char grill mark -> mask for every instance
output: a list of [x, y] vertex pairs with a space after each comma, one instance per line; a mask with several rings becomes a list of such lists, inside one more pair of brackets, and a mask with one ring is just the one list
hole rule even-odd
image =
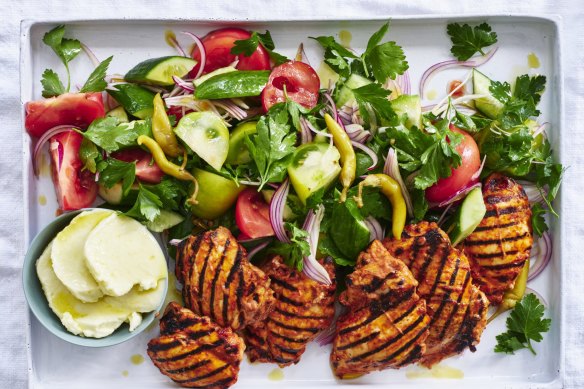
[[463, 243], [463, 249], [470, 261], [473, 279], [479, 287], [493, 304], [499, 304], [506, 290], [513, 287], [514, 283], [530, 253], [533, 242], [531, 222], [531, 211], [527, 197], [522, 187], [512, 179], [498, 174], [492, 174], [485, 180], [483, 195], [487, 211], [485, 216], [479, 225], [471, 235], [467, 237]]
[[[390, 252], [409, 264], [418, 282], [418, 293], [426, 302], [428, 314], [431, 318], [425, 352], [420, 362], [426, 366], [430, 366], [445, 358], [455, 354], [467, 347], [477, 344], [486, 324], [486, 311], [477, 312], [475, 305], [484, 298], [472, 284], [471, 269], [467, 258], [462, 252], [451, 246], [449, 238], [435, 223], [422, 222], [418, 224], [407, 226], [405, 230], [410, 238], [398, 240], [386, 239], [383, 244]], [[470, 314], [475, 320], [470, 325], [465, 327], [466, 333], [460, 334], [459, 329]], [[424, 242], [424, 246], [420, 249], [420, 242]], [[416, 269], [424, 269], [423, 272]]]
[[208, 317], [198, 316], [188, 309], [180, 306], [174, 302], [170, 302], [160, 322], [161, 332], [160, 336], [149, 341], [147, 351], [148, 355], [161, 372], [182, 386], [188, 387], [226, 388], [236, 383], [240, 363], [242, 359], [245, 346], [242, 339], [229, 328], [222, 328], [212, 322]]
[[331, 323], [334, 316], [335, 282], [333, 262], [324, 261], [323, 265], [328, 272], [334, 284], [327, 286], [311, 279], [284, 264], [282, 258], [276, 256], [266, 263], [263, 269], [271, 280], [271, 285], [276, 298], [275, 307], [264, 323], [248, 327], [246, 331], [247, 351], [252, 361], [269, 362], [276, 362], [282, 367], [298, 362], [305, 350], [306, 344], [314, 339], [319, 332], [327, 328]]

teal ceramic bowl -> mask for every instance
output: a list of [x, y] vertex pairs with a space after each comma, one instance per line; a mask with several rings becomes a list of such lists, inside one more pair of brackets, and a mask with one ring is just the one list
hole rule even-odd
[[[152, 323], [156, 315], [162, 308], [164, 300], [163, 298], [159, 306], [155, 311], [142, 314], [143, 322], [130, 333], [128, 324], [124, 323], [112, 334], [103, 338], [89, 338], [75, 335], [67, 331], [58, 317], [53, 312], [49, 306], [36, 273], [36, 262], [46, 247], [58, 233], [68, 225], [73, 218], [84, 210], [78, 210], [59, 216], [48, 225], [33, 239], [24, 259], [23, 270], [23, 284], [25, 296], [31, 311], [40, 323], [50, 332], [56, 336], [68, 342], [78, 345], [92, 347], [102, 347], [115, 345], [126, 341], [138, 335]], [[168, 288], [168, 276], [165, 281], [164, 292], [165, 296]], [[157, 239], [165, 254], [167, 249], [161, 245], [161, 241]]]

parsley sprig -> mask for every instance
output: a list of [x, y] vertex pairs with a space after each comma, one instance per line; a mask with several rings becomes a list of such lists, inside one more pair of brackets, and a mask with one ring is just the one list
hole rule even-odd
[[252, 32], [250, 38], [242, 40], [236, 40], [231, 50], [231, 54], [237, 55], [242, 54], [248, 57], [252, 55], [257, 49], [260, 44], [265, 48], [269, 55], [276, 65], [289, 61], [289, 59], [285, 56], [275, 52], [275, 45], [270, 33], [267, 29], [264, 34], [254, 31]]
[[478, 52], [482, 55], [485, 55], [484, 48], [497, 43], [497, 35], [486, 22], [472, 28], [469, 24], [451, 23], [447, 27], [447, 32], [451, 39], [453, 45], [450, 52], [460, 61], [466, 61]]
[[369, 39], [366, 50], [361, 56], [357, 56], [355, 53], [339, 44], [332, 36], [309, 37], [318, 41], [325, 50], [324, 57], [324, 61], [328, 65], [343, 78], [346, 79], [353, 73], [361, 74], [368, 78], [372, 78], [382, 84], [386, 82], [388, 78], [395, 79], [396, 76], [404, 73], [409, 67], [402, 48], [396, 42], [392, 41], [381, 43], [383, 38], [389, 30], [389, 22], [387, 22], [376, 32]]
[[526, 348], [530, 350], [535, 355], [536, 353], [531, 342], [540, 342], [543, 338], [542, 334], [549, 331], [551, 323], [551, 319], [547, 318], [543, 319], [544, 313], [544, 307], [534, 294], [528, 294], [517, 304], [506, 321], [507, 331], [501, 334], [496, 337], [497, 341], [494, 351], [500, 353], [514, 354], [515, 351]]
[[[43, 87], [42, 96], [46, 98], [58, 96], [70, 91], [71, 81], [69, 63], [81, 52], [81, 44], [79, 40], [75, 39], [64, 38], [65, 30], [65, 25], [60, 25], [43, 35], [43, 42], [53, 49], [53, 50], [61, 60], [66, 69], [67, 75], [67, 87], [64, 86], [57, 73], [51, 69], [47, 69], [43, 72], [41, 82]], [[113, 57], [111, 56], [100, 63], [91, 74], [79, 92], [99, 92], [104, 90], [107, 85], [105, 78], [109, 65]]]

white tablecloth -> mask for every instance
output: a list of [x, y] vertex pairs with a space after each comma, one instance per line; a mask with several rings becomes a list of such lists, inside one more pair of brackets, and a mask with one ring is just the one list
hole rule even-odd
[[2, 326], [0, 345], [0, 386], [4, 388], [24, 388], [27, 384], [27, 369], [25, 327], [26, 304], [21, 287], [21, 268], [25, 249], [23, 240], [22, 141], [23, 131], [20, 119], [21, 108], [19, 94], [19, 27], [21, 19], [46, 20], [116, 18], [147, 18], [274, 19], [300, 18], [321, 19], [340, 19], [358, 17], [379, 17], [387, 15], [512, 13], [559, 14], [564, 19], [562, 32], [565, 78], [565, 122], [564, 135], [567, 139], [564, 158], [565, 163], [569, 166], [563, 186], [563, 221], [565, 225], [563, 264], [568, 270], [564, 281], [565, 291], [565, 345], [566, 387], [584, 387], [584, 291], [584, 262], [580, 256], [584, 251], [584, 227], [579, 225], [584, 214], [584, 179], [584, 127], [584, 0], [565, 1], [501, 0], [475, 1], [434, 1], [412, 0], [398, 2], [378, 0], [355, 0], [343, 1], [321, 0], [278, 0], [261, 2], [252, 0], [196, 1], [183, 2], [170, 0], [76, 1], [57, 0], [17, 1], [2, 0], [0, 10], [0, 123], [4, 146], [0, 153], [0, 185], [2, 189], [0, 203], [0, 307]]

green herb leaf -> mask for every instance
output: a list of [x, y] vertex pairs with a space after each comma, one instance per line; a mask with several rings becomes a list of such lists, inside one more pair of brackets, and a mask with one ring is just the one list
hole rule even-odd
[[111, 188], [118, 182], [122, 181], [123, 195], [125, 196], [128, 194], [135, 179], [136, 166], [134, 162], [126, 162], [118, 160], [114, 158], [109, 158], [101, 163], [100, 161], [99, 167], [100, 173], [99, 178], [99, 182], [107, 188]]
[[270, 253], [281, 255], [288, 266], [300, 272], [303, 268], [304, 257], [310, 256], [310, 247], [308, 241], [308, 233], [304, 230], [291, 223], [285, 223], [285, 229], [289, 231], [291, 243], [275, 242], [269, 250]]
[[331, 36], [320, 36], [318, 37], [309, 37], [320, 43], [320, 44], [324, 49], [324, 62], [334, 71], [345, 78], [349, 77], [351, 73], [351, 64], [358, 61], [355, 61], [358, 57], [352, 52], [339, 43]]
[[402, 48], [396, 42], [390, 41], [374, 47], [363, 54], [363, 59], [369, 69], [377, 81], [382, 84], [386, 82], [388, 78], [393, 79], [402, 74], [409, 68], [409, 66]]
[[380, 119], [384, 120], [390, 123], [396, 122], [397, 116], [392, 107], [391, 103], [387, 98], [391, 92], [385, 89], [376, 83], [371, 83], [355, 89], [351, 89], [359, 106], [359, 111], [365, 122], [371, 122], [370, 109]]
[[65, 93], [65, 88], [60, 79], [57, 73], [50, 69], [46, 69], [43, 73], [41, 83], [43, 87], [42, 96], [46, 98], [58, 96]]
[[90, 140], [98, 146], [110, 153], [124, 147], [132, 146], [136, 144], [136, 139], [141, 135], [147, 135], [151, 133], [151, 125], [149, 120], [138, 120], [126, 123], [120, 123], [116, 117], [107, 117], [94, 120], [87, 130], [83, 133], [84, 137]]
[[544, 232], [548, 230], [549, 228], [546, 222], [544, 217], [546, 213], [546, 211], [539, 203], [535, 203], [531, 208], [532, 214], [532, 226], [533, 230], [537, 236], [542, 236]]
[[381, 41], [388, 31], [389, 29], [389, 22], [387, 22], [377, 31], [373, 34], [372, 35], [368, 41], [366, 51], [370, 51], [378, 45], [379, 45]]
[[242, 54], [247, 57], [251, 56], [257, 49], [260, 43], [265, 48], [269, 55], [276, 65], [289, 61], [288, 58], [274, 51], [275, 47], [273, 40], [269, 31], [267, 29], [265, 33], [252, 32], [251, 37], [243, 40], [236, 40], [231, 50], [231, 54], [237, 55]]
[[289, 157], [295, 151], [296, 136], [296, 132], [291, 130], [291, 126], [287, 103], [279, 103], [271, 107], [267, 115], [261, 117], [256, 127], [257, 133], [246, 137], [245, 142], [259, 172], [261, 179], [260, 189], [268, 182], [273, 182], [282, 180], [286, 172], [286, 169], [289, 162]]
[[43, 35], [43, 42], [47, 45], [52, 48], [62, 61], [66, 69], [67, 73], [68, 83], [65, 91], [70, 91], [70, 81], [69, 62], [77, 56], [81, 50], [81, 45], [79, 41], [75, 39], [68, 39], [64, 38], [65, 29], [65, 25], [60, 25]]
[[160, 215], [160, 211], [163, 206], [163, 203], [157, 195], [146, 188], [142, 185], [139, 185], [139, 192], [135, 203], [131, 209], [125, 213], [126, 215], [141, 220], [147, 220], [152, 222]]
[[495, 347], [495, 352], [502, 352], [512, 354], [519, 349], [528, 348], [534, 355], [536, 354], [532, 346], [532, 341], [539, 342], [543, 339], [542, 333], [548, 332], [551, 324], [551, 318], [543, 319], [544, 311], [545, 308], [534, 294], [527, 294], [521, 301], [517, 303], [506, 322], [507, 330], [506, 332], [497, 336], [497, 344]]
[[107, 83], [104, 79], [106, 75], [108, 67], [113, 57], [114, 56], [110, 56], [99, 64], [90, 75], [88, 79], [80, 90], [81, 93], [88, 92], [100, 92], [106, 89]]
[[96, 173], [97, 169], [97, 163], [100, 159], [101, 155], [99, 151], [93, 142], [84, 137], [81, 144], [79, 151], [79, 155], [82, 162], [84, 166], [82, 170], [88, 170], [92, 173]]
[[450, 52], [460, 61], [465, 61], [472, 57], [475, 53], [479, 52], [481, 55], [485, 55], [484, 48], [497, 43], [497, 35], [486, 22], [474, 27], [467, 24], [452, 23], [447, 25], [447, 32], [451, 39], [453, 45]]
[[179, 199], [188, 194], [183, 186], [176, 180], [170, 179], [166, 179], [155, 185], [143, 185], [143, 187], [152, 193], [157, 196], [162, 204], [163, 208], [167, 209], [178, 210], [179, 208]]

